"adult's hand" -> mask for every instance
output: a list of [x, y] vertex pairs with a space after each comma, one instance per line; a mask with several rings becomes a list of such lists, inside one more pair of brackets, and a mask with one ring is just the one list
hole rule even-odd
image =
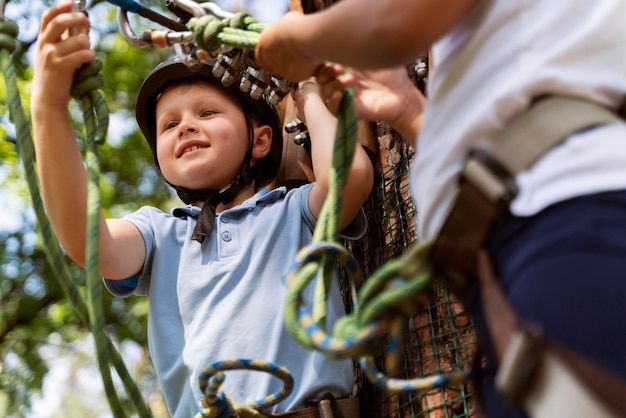
[[304, 80], [313, 75], [321, 64], [320, 60], [312, 59], [307, 53], [298, 37], [303, 28], [305, 16], [298, 12], [289, 12], [262, 32], [255, 51], [255, 57], [260, 66], [267, 71], [280, 75], [291, 81], [296, 82]]

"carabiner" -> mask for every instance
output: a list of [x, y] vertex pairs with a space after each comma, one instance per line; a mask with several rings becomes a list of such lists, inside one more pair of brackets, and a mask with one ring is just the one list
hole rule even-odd
[[[87, 16], [86, 7], [86, 0], [73, 0], [72, 9], [73, 12], [79, 12], [83, 13]], [[70, 35], [75, 36], [80, 34], [87, 35], [89, 34], [89, 27], [71, 27], [70, 30]]]
[[196, 17], [200, 17], [207, 14], [211, 14], [222, 19], [231, 17], [235, 14], [222, 9], [216, 4], [212, 2], [198, 3], [191, 0], [167, 0], [168, 7], [178, 8]]

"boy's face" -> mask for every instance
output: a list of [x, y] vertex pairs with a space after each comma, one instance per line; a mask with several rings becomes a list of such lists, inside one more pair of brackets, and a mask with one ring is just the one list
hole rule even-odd
[[166, 90], [159, 99], [156, 108], [156, 142], [157, 156], [162, 174], [169, 183], [192, 190], [211, 190], [223, 188], [229, 184], [240, 171], [242, 162], [249, 145], [248, 130], [245, 117], [239, 99], [226, 88], [206, 82], [195, 82], [173, 86]]

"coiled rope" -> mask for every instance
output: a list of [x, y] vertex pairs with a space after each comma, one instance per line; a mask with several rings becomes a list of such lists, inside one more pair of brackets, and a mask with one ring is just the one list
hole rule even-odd
[[[240, 359], [216, 362], [204, 369], [199, 379], [200, 389], [204, 396], [202, 409], [197, 418], [203, 417], [210, 418], [229, 418], [234, 411], [239, 418], [257, 418], [265, 416], [259, 411], [270, 407], [283, 401], [290, 394], [294, 387], [294, 380], [288, 370], [275, 364], [258, 360]], [[224, 370], [249, 370], [266, 372], [282, 380], [284, 386], [279, 390], [256, 402], [245, 404], [239, 404], [231, 400], [219, 389], [225, 378]]]
[[[459, 371], [428, 378], [401, 380], [388, 378], [376, 368], [370, 355], [378, 338], [389, 329], [392, 347], [386, 359], [387, 369], [395, 373], [401, 364], [402, 319], [424, 309], [431, 301], [432, 270], [428, 260], [433, 241], [419, 242], [404, 256], [388, 263], [377, 270], [367, 279], [357, 295], [354, 287], [361, 282], [357, 265], [347, 250], [337, 243], [340, 231], [342, 204], [341, 199], [357, 142], [357, 115], [351, 89], [347, 89], [341, 104], [333, 154], [329, 192], [319, 217], [312, 244], [299, 252], [289, 276], [289, 286], [285, 309], [285, 323], [287, 328], [302, 345], [319, 350], [331, 358], [346, 357], [359, 358], [367, 376], [381, 389], [392, 391], [423, 391], [465, 381], [469, 376], [469, 372]], [[220, 52], [224, 47], [255, 48], [261, 28], [249, 15], [241, 14], [221, 21], [213, 16], [192, 18], [188, 25], [193, 32], [195, 44], [206, 53]], [[343, 263], [350, 279], [354, 312], [337, 321], [330, 336], [326, 331], [327, 294], [337, 262]], [[317, 278], [312, 313], [307, 313], [301, 293], [313, 278]], [[185, 39], [185, 36], [175, 36], [171, 39]]]
[[[9, 119], [16, 126], [17, 149], [24, 166], [29, 191], [47, 259], [64, 293], [73, 305], [79, 318], [94, 336], [98, 350], [99, 366], [106, 380], [105, 391], [115, 417], [126, 417], [123, 404], [116, 392], [110, 376], [110, 367], [114, 368], [120, 378], [130, 400], [140, 417], [152, 417], [151, 412], [119, 353], [103, 329], [103, 315], [97, 316], [98, 308], [92, 307], [99, 297], [101, 282], [92, 274], [90, 280], [100, 285], [91, 285], [86, 298], [72, 275], [64, 255], [45, 212], [35, 168], [35, 152], [29, 123], [23, 108], [17, 85], [17, 77], [11, 57], [16, 48], [19, 30], [14, 22], [0, 18], [0, 66], [5, 79], [9, 109]], [[93, 138], [102, 138], [101, 128]], [[98, 118], [102, 123], [104, 119], [101, 110]], [[98, 100], [88, 99], [97, 104]]]
[[[462, 371], [432, 377], [412, 379], [390, 379], [376, 367], [372, 356], [374, 345], [383, 332], [389, 332], [392, 348], [386, 358], [387, 369], [393, 373], [397, 372], [401, 364], [402, 321], [408, 316], [424, 309], [430, 302], [432, 275], [428, 257], [432, 242], [426, 242], [415, 245], [404, 257], [387, 263], [377, 270], [365, 282], [355, 297], [354, 284], [360, 283], [361, 279], [356, 262], [345, 248], [335, 241], [339, 238], [342, 207], [342, 196], [357, 141], [357, 115], [351, 89], [346, 89], [341, 105], [339, 121], [336, 134], [328, 197], [323, 207], [315, 230], [312, 244], [300, 250], [290, 273], [288, 281], [289, 286], [285, 310], [285, 324], [294, 337], [305, 346], [315, 348], [332, 358], [345, 357], [360, 358], [360, 364], [368, 377], [378, 388], [392, 392], [420, 392], [464, 382], [470, 374]], [[343, 264], [352, 285], [351, 292], [354, 312], [338, 320], [330, 334], [326, 332], [327, 291], [336, 262]], [[303, 290], [317, 277], [312, 314], [308, 313], [304, 305]]]
[[[298, 255], [289, 278], [290, 287], [286, 301], [285, 324], [296, 339], [306, 346], [315, 348], [332, 357], [358, 357], [367, 375], [379, 388], [394, 391], [422, 391], [462, 382], [468, 377], [466, 372], [457, 372], [435, 377], [406, 380], [390, 379], [377, 369], [370, 355], [375, 341], [387, 328], [391, 330], [392, 341], [396, 347], [401, 339], [399, 322], [406, 316], [423, 309], [430, 301], [431, 272], [427, 260], [431, 242], [418, 244], [402, 258], [388, 263], [375, 272], [364, 284], [357, 294], [355, 288], [361, 281], [357, 264], [345, 248], [338, 244], [342, 206], [341, 198], [357, 142], [357, 118], [352, 91], [347, 89], [341, 105], [330, 178], [329, 193], [320, 215], [311, 246], [303, 248]], [[100, 171], [97, 148], [106, 136], [108, 112], [102, 96], [93, 90], [101, 86], [98, 74], [101, 64], [89, 65], [78, 74], [73, 94], [81, 102], [87, 134], [87, 147], [85, 158], [88, 168], [89, 187], [88, 194], [87, 279], [87, 306], [71, 278], [62, 252], [43, 209], [34, 168], [34, 149], [28, 125], [19, 101], [14, 70], [9, 59], [14, 47], [5, 38], [17, 38], [17, 26], [3, 22], [0, 28], [0, 62], [7, 81], [10, 115], [18, 133], [18, 148], [26, 169], [29, 188], [46, 247], [46, 253], [67, 295], [95, 337], [99, 364], [109, 402], [116, 417], [126, 416], [111, 379], [109, 364], [115, 367], [140, 415], [148, 417], [151, 413], [119, 355], [105, 333], [101, 302], [101, 285], [98, 270], [98, 240], [101, 203], [99, 184]], [[259, 34], [265, 27], [246, 14], [220, 21], [212, 16], [193, 18], [188, 22], [196, 43], [203, 51], [217, 51], [224, 45], [250, 50], [256, 46]], [[326, 332], [327, 291], [337, 262], [343, 262], [351, 280], [354, 312], [338, 321], [331, 336]], [[237, 408], [218, 389], [224, 377], [221, 371], [214, 376], [204, 373], [199, 380], [200, 386], [206, 394], [202, 416], [220, 416]], [[306, 312], [301, 293], [313, 278], [317, 278], [312, 315]], [[399, 365], [399, 350], [392, 350], [387, 364], [389, 369]], [[274, 365], [256, 364], [252, 369], [275, 373]], [[256, 411], [268, 406], [268, 399], [260, 404], [250, 408]], [[287, 396], [291, 390], [286, 383], [281, 396]], [[244, 417], [248, 407], [237, 406]], [[171, 37], [188, 43], [185, 36]]]

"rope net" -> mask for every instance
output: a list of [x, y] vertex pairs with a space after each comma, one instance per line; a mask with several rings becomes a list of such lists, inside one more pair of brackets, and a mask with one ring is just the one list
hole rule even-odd
[[[368, 220], [368, 234], [359, 241], [345, 243], [364, 270], [365, 277], [387, 262], [400, 257], [418, 240], [415, 229], [415, 208], [411, 199], [408, 182], [408, 172], [414, 151], [404, 143], [400, 137], [383, 123], [369, 124], [377, 145], [374, 158], [377, 174], [373, 191], [365, 208]], [[471, 369], [475, 351], [475, 337], [471, 321], [463, 306], [436, 280], [432, 286], [434, 294], [433, 300], [424, 311], [409, 316], [403, 324], [402, 362], [395, 378], [406, 379], [439, 375], [461, 369], [467, 370]], [[433, 418], [473, 416], [472, 382], [454, 385], [421, 393], [393, 393], [377, 389], [367, 377], [361, 368], [357, 366], [356, 371], [362, 418], [373, 418], [428, 417]], [[393, 346], [388, 334], [378, 339], [375, 361], [378, 368], [384, 372], [390, 369], [385, 360]], [[409, 71], [418, 86], [423, 87], [422, 81], [418, 82], [412, 67]], [[349, 292], [343, 278], [344, 290]]]
[[[471, 368], [474, 351], [474, 336], [469, 317], [441, 284], [432, 285], [433, 301], [423, 310], [393, 324], [393, 339], [389, 334], [378, 337], [375, 367], [391, 378], [404, 379], [423, 378]], [[366, 210], [370, 227], [367, 236], [360, 241], [346, 244], [352, 254], [359, 262], [368, 277], [387, 262], [400, 258], [417, 241], [415, 231], [415, 212], [408, 187], [408, 173], [412, 152], [397, 135], [382, 124], [370, 125], [377, 144], [373, 150], [379, 175]], [[427, 416], [432, 417], [469, 416], [472, 410], [471, 383], [456, 384], [424, 392], [404, 391], [400, 394], [376, 389], [361, 367], [356, 367], [361, 405], [362, 416], [382, 417]], [[98, 310], [91, 312], [95, 304], [90, 300], [88, 306], [89, 327], [94, 333], [98, 347], [98, 355], [108, 397], [115, 416], [127, 416], [110, 380], [110, 366], [105, 360], [111, 352], [110, 342], [102, 330], [102, 324], [94, 320], [102, 316]], [[93, 134], [94, 149], [89, 150], [93, 155], [104, 134], [93, 126], [93, 120], [100, 117], [99, 112], [84, 115], [88, 133]], [[81, 94], [84, 109], [102, 107], [99, 96], [89, 96], [89, 101]], [[101, 290], [99, 280], [87, 280], [92, 292], [87, 295], [97, 299]], [[90, 272], [92, 279], [97, 276], [97, 247], [94, 247]], [[152, 415], [139, 399], [136, 404], [143, 417]], [[350, 301], [347, 273], [344, 268], [345, 300]], [[98, 194], [93, 205], [96, 222], [100, 208]], [[97, 189], [99, 171], [96, 163], [94, 175], [90, 177]], [[141, 398], [135, 386], [128, 385], [136, 400]], [[122, 376], [126, 375], [124, 367], [113, 364]], [[404, 338], [397, 340], [400, 327]], [[277, 83], [278, 91], [282, 91], [283, 83]], [[349, 123], [349, 128], [355, 128], [355, 123]], [[387, 355], [392, 351], [402, 355]], [[5, 51], [2, 62], [7, 61]], [[329, 233], [332, 239], [337, 234]], [[417, 75], [413, 74], [418, 86]], [[96, 233], [89, 236], [98, 238]]]

